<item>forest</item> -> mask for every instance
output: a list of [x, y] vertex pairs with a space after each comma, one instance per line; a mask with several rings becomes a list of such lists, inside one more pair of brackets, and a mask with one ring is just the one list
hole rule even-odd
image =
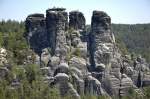
[[[139, 54], [143, 56], [149, 63], [150, 61], [150, 54], [147, 53], [150, 53], [150, 38], [149, 40], [150, 34], [150, 24], [136, 24], [132, 25], [124, 24], [112, 24], [112, 30], [115, 35], [116, 39], [117, 42], [120, 47], [120, 50], [121, 48], [125, 53], [129, 52], [127, 53], [134, 54], [139, 55]], [[123, 47], [125, 49], [122, 49]]]

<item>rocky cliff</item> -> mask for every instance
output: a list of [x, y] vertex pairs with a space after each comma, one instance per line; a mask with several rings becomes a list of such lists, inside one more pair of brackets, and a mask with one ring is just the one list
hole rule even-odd
[[101, 11], [93, 11], [90, 34], [86, 32], [85, 25], [85, 18], [82, 12], [77, 11], [73, 11], [69, 13], [69, 22], [68, 19], [68, 14], [64, 8], [54, 8], [46, 10], [46, 19], [43, 14], [33, 14], [28, 16], [26, 20], [26, 37], [31, 49], [33, 49], [38, 55], [40, 63], [40, 67], [41, 71], [46, 70], [46, 72], [43, 76], [45, 77], [47, 82], [51, 85], [55, 86], [59, 89], [62, 96], [71, 95], [76, 99], [80, 99], [80, 96], [88, 94], [95, 95], [107, 95], [108, 97], [115, 96], [121, 97], [128, 94], [128, 92], [132, 87], [137, 93], [142, 92], [140, 89], [141, 87], [150, 85], [150, 71], [148, 66], [143, 58], [139, 57], [132, 59], [127, 55], [122, 55], [120, 51], [116, 45], [114, 35], [111, 31], [111, 18], [105, 12]]

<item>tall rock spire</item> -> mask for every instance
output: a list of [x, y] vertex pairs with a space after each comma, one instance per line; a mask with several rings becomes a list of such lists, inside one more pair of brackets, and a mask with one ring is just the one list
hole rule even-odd
[[26, 20], [26, 32], [25, 37], [26, 37], [29, 44], [32, 50], [33, 49], [36, 53], [40, 54], [43, 48], [46, 48], [48, 46], [47, 37], [46, 26], [44, 14], [39, 14], [35, 13], [37, 14], [32, 14], [27, 17]]
[[[93, 69], [97, 68], [100, 64], [109, 65], [111, 57], [112, 57], [113, 47], [114, 46], [113, 43], [112, 35], [111, 30], [111, 19], [105, 12], [101, 11], [93, 11], [93, 13], [91, 25], [91, 31], [89, 35], [89, 44], [90, 54], [90, 58], [91, 64]], [[107, 65], [106, 67], [108, 67]]]
[[66, 11], [65, 13], [65, 9], [61, 8], [55, 8], [51, 9], [48, 9], [46, 12], [46, 21], [47, 29], [48, 41], [50, 44], [51, 49], [52, 53], [52, 54], [56, 54], [61, 55], [66, 53], [65, 44], [66, 46], [66, 40], [65, 31], [67, 30], [68, 24], [68, 15]]

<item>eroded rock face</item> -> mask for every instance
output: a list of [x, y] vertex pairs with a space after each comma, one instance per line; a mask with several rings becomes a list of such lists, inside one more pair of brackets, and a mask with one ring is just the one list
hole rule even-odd
[[66, 40], [65, 31], [68, 24], [67, 23], [68, 17], [66, 16], [68, 16], [67, 12], [66, 12], [63, 10], [59, 11], [58, 9], [58, 11], [54, 9], [48, 9], [46, 12], [46, 24], [47, 28], [48, 40], [51, 48], [52, 54], [56, 54], [60, 56], [60, 55], [62, 56], [66, 54], [67, 52], [65, 47], [66, 43]]
[[100, 81], [93, 77], [92, 77], [90, 73], [89, 73], [87, 77], [86, 76], [85, 85], [85, 91], [88, 95], [89, 92], [89, 94], [98, 95], [106, 95], [106, 94], [103, 89], [101, 85]]
[[33, 14], [29, 15], [26, 19], [26, 27], [27, 33], [26, 31], [25, 37], [26, 37], [29, 44], [31, 48], [32, 49], [37, 53], [40, 55], [43, 48], [49, 47], [48, 46], [47, 37], [46, 26], [44, 14]]
[[113, 54], [113, 46], [114, 48], [113, 42], [114, 42], [112, 37], [113, 33], [112, 35], [110, 28], [111, 20], [109, 16], [104, 12], [100, 11], [93, 11], [92, 21], [91, 26], [91, 31], [89, 35], [89, 44], [90, 58], [91, 64], [93, 69], [95, 69], [96, 65], [103, 63], [104, 65], [108, 65], [105, 67], [108, 67], [109, 64]]
[[73, 86], [69, 81], [69, 76], [67, 74], [63, 73], [59, 73], [55, 76], [56, 82], [57, 83], [60, 90], [60, 92], [61, 96], [65, 96], [68, 95], [72, 96], [73, 99], [80, 99], [80, 97], [76, 90], [75, 90]]
[[[26, 37], [31, 48], [39, 55], [38, 63], [43, 63], [44, 65], [40, 69], [45, 79], [45, 82], [49, 82], [50, 84], [54, 84], [58, 85], [58, 90], [59, 88], [61, 96], [70, 95], [76, 99], [80, 99], [80, 95], [88, 94], [95, 95], [122, 96], [127, 95], [130, 88], [137, 89], [137, 87], [146, 86], [150, 85], [150, 74], [148, 65], [140, 56], [132, 63], [133, 60], [127, 57], [124, 58], [121, 54], [115, 43], [115, 39], [113, 34], [111, 31], [111, 19], [105, 12], [101, 11], [93, 11], [90, 34], [86, 34], [85, 27], [85, 20], [84, 16], [81, 12], [77, 11], [73, 11], [69, 13], [69, 26], [68, 23], [68, 13], [62, 8], [53, 8], [46, 11], [46, 20], [43, 14], [37, 14], [29, 15], [26, 20], [26, 28], [27, 30]], [[1, 68], [2, 73], [1, 76], [5, 75], [6, 69]], [[29, 58], [29, 63], [33, 63], [31, 61], [31, 55]]]
[[85, 21], [86, 23], [85, 18], [82, 12], [77, 11], [73, 11], [69, 13], [69, 27], [76, 30], [84, 30], [85, 28]]

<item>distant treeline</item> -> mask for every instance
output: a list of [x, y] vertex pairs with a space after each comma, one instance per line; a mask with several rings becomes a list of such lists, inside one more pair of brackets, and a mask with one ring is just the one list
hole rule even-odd
[[132, 25], [124, 24], [112, 24], [112, 30], [115, 35], [117, 43], [122, 45], [120, 45], [121, 50], [123, 48], [125, 49], [126, 48], [129, 53], [133, 53], [138, 55], [139, 54], [146, 58], [148, 62], [149, 61], [150, 63], [150, 24], [136, 24]]

